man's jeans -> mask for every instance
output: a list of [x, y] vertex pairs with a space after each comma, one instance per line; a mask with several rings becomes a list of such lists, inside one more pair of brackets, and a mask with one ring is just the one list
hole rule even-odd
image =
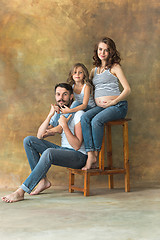
[[86, 152], [94, 151], [98, 151], [101, 149], [103, 137], [104, 127], [104, 123], [106, 123], [109, 121], [121, 119], [125, 118], [125, 117], [127, 113], [128, 105], [127, 101], [121, 101], [115, 105], [107, 108], [104, 108], [97, 106], [88, 111], [82, 115], [81, 120], [81, 124], [82, 130], [85, 146]]
[[48, 171], [52, 164], [64, 167], [74, 168], [77, 169], [81, 169], [86, 163], [87, 157], [88, 156], [78, 151], [73, 150], [75, 149], [64, 148], [42, 139], [38, 139], [38, 138], [33, 136], [29, 136], [24, 139], [24, 146], [29, 163], [32, 171], [28, 178], [25, 181], [21, 186], [21, 187], [25, 192], [30, 193], [39, 182], [41, 179], [45, 177]]

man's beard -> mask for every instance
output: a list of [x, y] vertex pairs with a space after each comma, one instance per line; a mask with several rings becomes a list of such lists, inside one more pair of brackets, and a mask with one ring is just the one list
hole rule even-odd
[[[63, 108], [63, 106], [66, 105], [64, 106], [70, 107], [71, 103], [71, 101], [68, 102], [68, 104], [66, 104], [65, 103], [65, 101], [61, 100], [57, 102], [57, 104], [59, 108]], [[63, 102], [64, 103], [64, 105], [61, 106], [60, 104], [59, 106], [59, 102]]]

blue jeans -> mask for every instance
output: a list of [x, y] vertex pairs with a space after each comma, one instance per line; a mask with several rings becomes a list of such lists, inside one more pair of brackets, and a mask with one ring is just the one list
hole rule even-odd
[[28, 178], [27, 178], [21, 186], [21, 187], [25, 192], [30, 193], [39, 182], [41, 179], [45, 177], [48, 171], [52, 164], [54, 165], [71, 168], [80, 169], [84, 166], [85, 166], [87, 158], [87, 155], [84, 154], [80, 152], [73, 149], [72, 149], [61, 147], [48, 141], [32, 136], [29, 136], [24, 139], [24, 146], [29, 163], [32, 171]]
[[[56, 126], [58, 126], [58, 121], [61, 115], [64, 115], [67, 119], [70, 114], [74, 115], [73, 114], [75, 113], [62, 114], [62, 113], [57, 114], [59, 113], [55, 113], [51, 119], [50, 122], [51, 125], [55, 127]], [[70, 108], [72, 109], [80, 105], [81, 105], [81, 103], [77, 101], [75, 101], [71, 104]], [[86, 111], [92, 108], [92, 107], [88, 105], [84, 111]]]
[[82, 115], [81, 120], [81, 124], [84, 141], [86, 152], [94, 151], [98, 151], [101, 149], [103, 137], [104, 127], [104, 123], [106, 123], [109, 121], [121, 119], [125, 118], [125, 117], [127, 113], [128, 105], [127, 101], [121, 101], [115, 105], [107, 108], [104, 108], [97, 106], [88, 111]]

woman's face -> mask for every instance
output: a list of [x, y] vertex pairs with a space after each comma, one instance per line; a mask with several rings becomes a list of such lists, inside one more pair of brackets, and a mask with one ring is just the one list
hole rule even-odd
[[108, 47], [108, 45], [102, 42], [100, 42], [98, 46], [97, 54], [99, 58], [101, 61], [105, 61], [107, 58], [109, 54]]

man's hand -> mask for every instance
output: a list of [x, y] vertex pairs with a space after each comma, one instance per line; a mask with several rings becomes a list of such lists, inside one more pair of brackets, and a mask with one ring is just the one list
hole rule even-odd
[[55, 134], [54, 129], [47, 129], [46, 132], [41, 136], [44, 138], [51, 136], [54, 136]]
[[58, 105], [55, 104], [54, 107], [55, 111], [59, 114], [60, 113], [60, 109]]
[[71, 114], [67, 117], [69, 118], [64, 118], [66, 117], [62, 115], [59, 119], [58, 121], [60, 126], [63, 128], [67, 125], [68, 125], [68, 122], [72, 116], [72, 114]]
[[60, 113], [59, 107], [55, 104], [56, 105], [51, 104], [51, 106], [50, 111], [48, 115], [51, 116], [53, 116], [55, 112]]

